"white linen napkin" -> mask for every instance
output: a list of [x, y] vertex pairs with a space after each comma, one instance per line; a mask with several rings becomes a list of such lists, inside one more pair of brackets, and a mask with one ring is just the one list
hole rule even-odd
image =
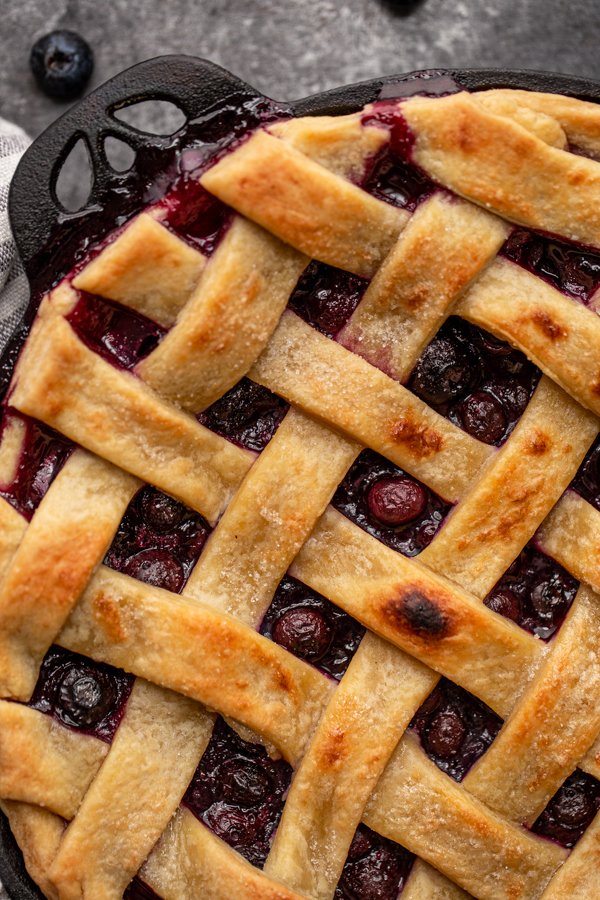
[[20, 158], [29, 143], [29, 139], [22, 129], [0, 118], [0, 351], [3, 349], [19, 321], [28, 299], [29, 294], [27, 280], [16, 254], [8, 219], [8, 197], [10, 182]]

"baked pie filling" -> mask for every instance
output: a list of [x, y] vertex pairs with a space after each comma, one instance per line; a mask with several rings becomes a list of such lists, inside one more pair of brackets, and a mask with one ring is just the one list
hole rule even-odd
[[71, 270], [39, 298], [27, 339], [5, 353], [0, 466], [0, 798], [31, 875], [49, 898], [235, 898], [382, 900], [429, 898], [593, 898], [600, 892], [600, 597], [600, 107], [564, 96], [508, 90], [473, 93], [425, 81], [350, 115], [294, 119], [265, 104], [214, 111], [186, 132], [168, 170], [150, 180], [131, 213], [82, 246]]

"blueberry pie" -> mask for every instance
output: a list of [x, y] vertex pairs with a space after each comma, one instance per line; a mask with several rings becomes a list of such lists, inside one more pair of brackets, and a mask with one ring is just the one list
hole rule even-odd
[[189, 127], [173, 173], [145, 206], [88, 246], [38, 303], [26, 341], [5, 357], [0, 467], [0, 798], [29, 872], [46, 897], [64, 900], [232, 900], [435, 900], [473, 896], [482, 900], [591, 899], [600, 896], [600, 179], [600, 106], [563, 96], [513, 90], [435, 92], [425, 83], [410, 96], [385, 97], [356, 113], [293, 119], [274, 107], [239, 108], [239, 124], [223, 129], [220, 110]]

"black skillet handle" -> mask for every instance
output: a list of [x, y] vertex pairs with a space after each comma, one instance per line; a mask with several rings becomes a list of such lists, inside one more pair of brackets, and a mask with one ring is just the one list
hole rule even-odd
[[[64, 274], [64, 260], [73, 261], [73, 254], [91, 240], [102, 235], [123, 216], [141, 206], [149, 175], [167, 170], [177, 142], [177, 135], [165, 136], [143, 133], [114, 117], [115, 111], [147, 99], [172, 101], [185, 115], [188, 123], [201, 117], [214, 107], [243, 103], [261, 97], [253, 88], [220, 67], [206, 60], [183, 56], [165, 56], [139, 63], [116, 76], [88, 95], [39, 136], [24, 155], [13, 178], [9, 201], [9, 214], [16, 243], [33, 290], [43, 291]], [[81, 138], [86, 143], [93, 171], [93, 183], [89, 199], [81, 212], [69, 213], [62, 208], [56, 194], [56, 184], [61, 167], [74, 145]], [[120, 173], [111, 168], [104, 150], [104, 141], [108, 135], [123, 140], [136, 151], [136, 160], [130, 172]]]

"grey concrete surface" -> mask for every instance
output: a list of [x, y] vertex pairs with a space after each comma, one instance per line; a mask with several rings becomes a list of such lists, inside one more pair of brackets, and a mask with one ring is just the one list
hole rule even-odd
[[165, 53], [185, 53], [207, 57], [231, 70], [267, 94], [278, 99], [292, 99], [344, 83], [385, 74], [439, 66], [509, 67], [553, 70], [600, 78], [600, 0], [423, 0], [411, 15], [402, 16], [403, 0], [139, 0], [0, 0], [0, 115], [18, 122], [34, 136], [66, 107], [39, 93], [28, 70], [28, 53], [33, 40], [53, 28], [71, 28], [80, 32], [95, 49], [96, 65], [92, 87], [134, 62]]

